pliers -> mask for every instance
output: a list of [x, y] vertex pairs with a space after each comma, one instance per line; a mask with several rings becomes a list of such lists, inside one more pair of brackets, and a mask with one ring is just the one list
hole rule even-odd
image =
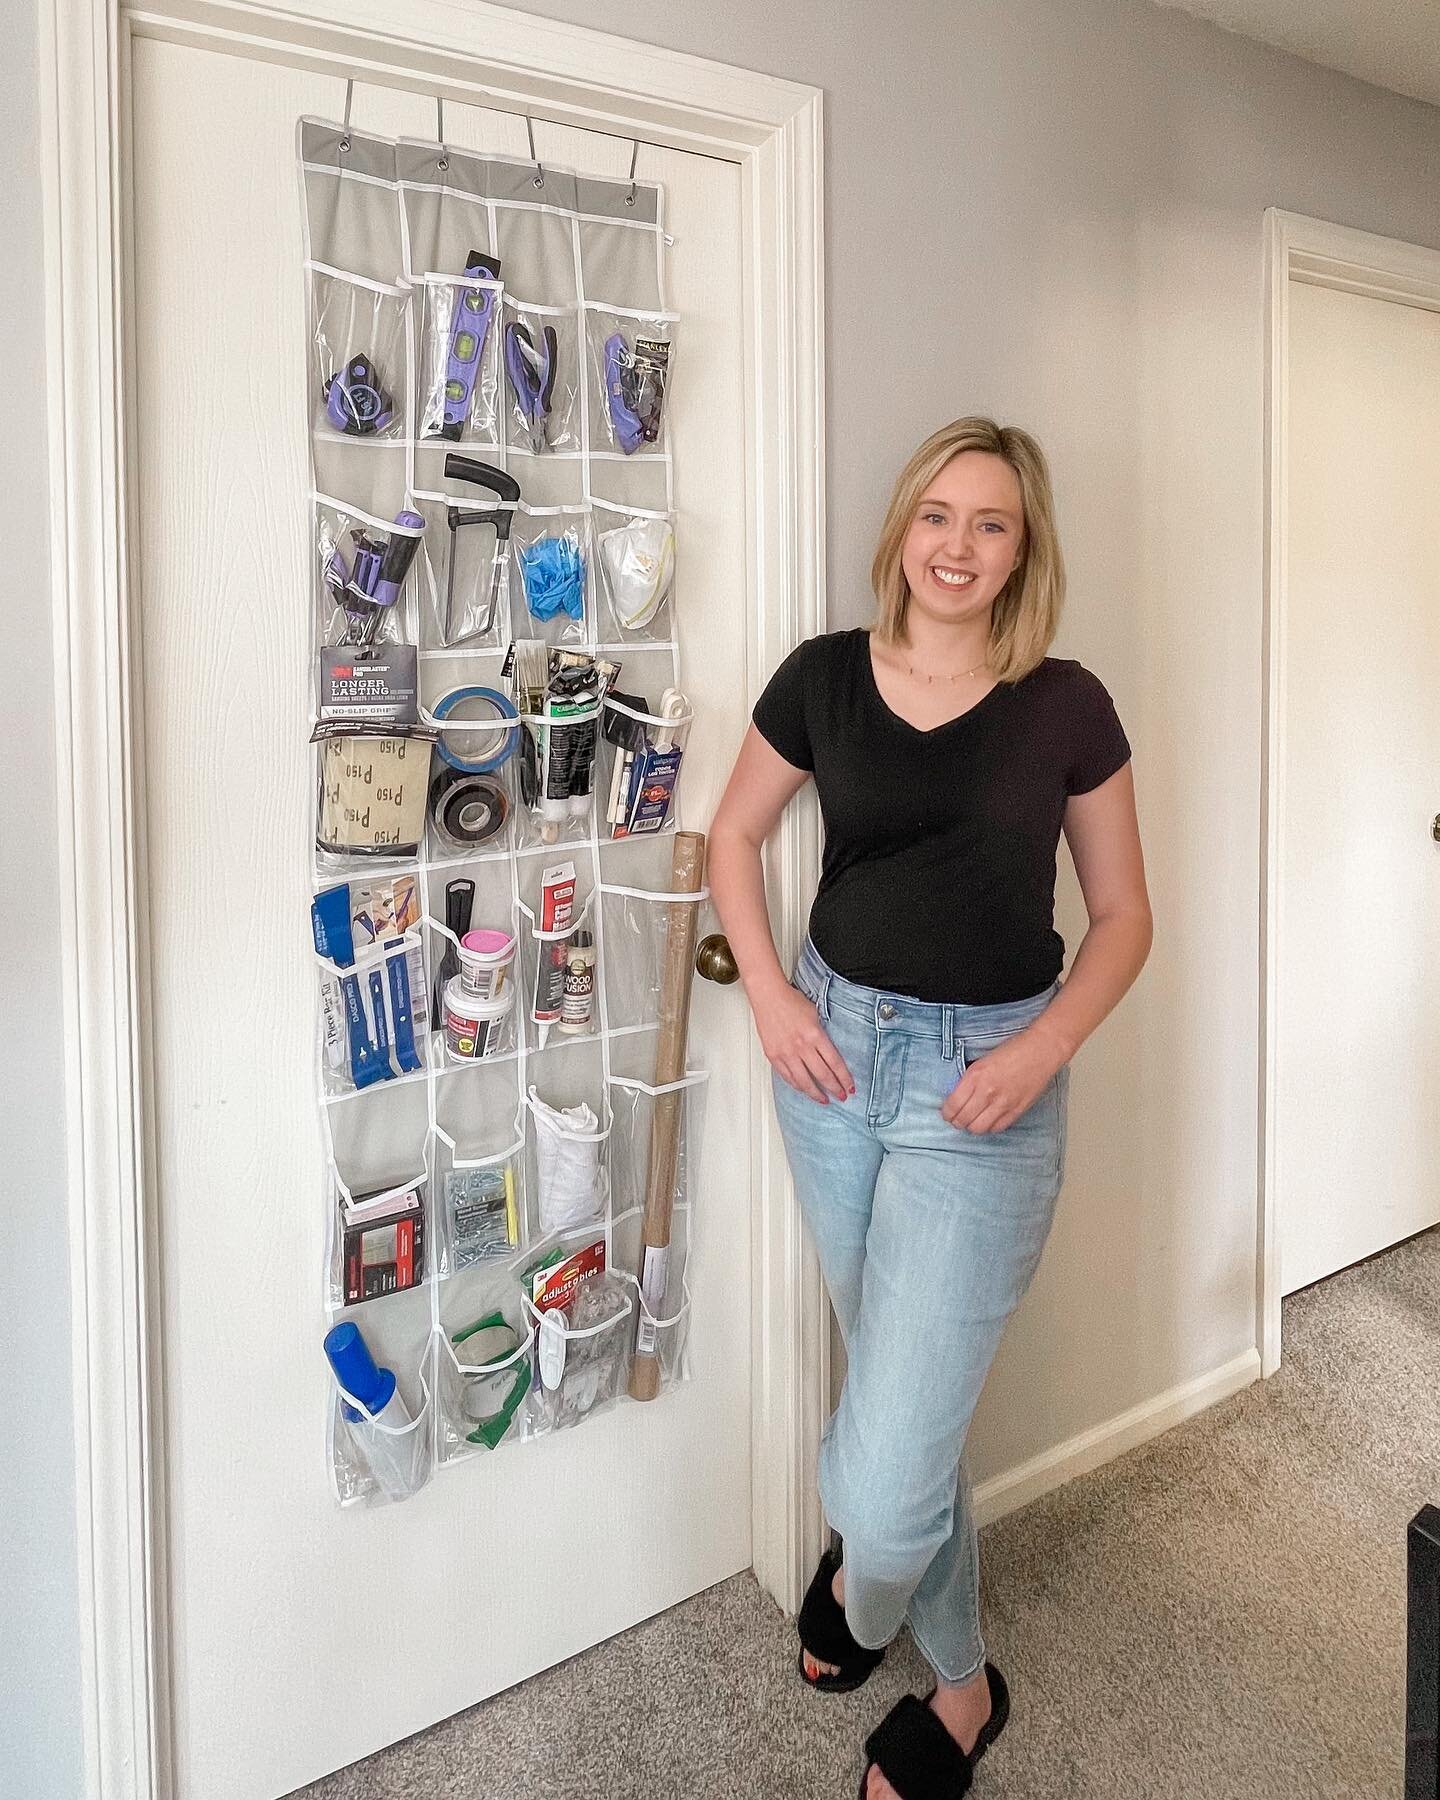
[[504, 358], [507, 375], [528, 434], [532, 451], [538, 454], [548, 447], [547, 436], [556, 375], [557, 339], [555, 330], [548, 325], [540, 329], [538, 347], [526, 323], [515, 321], [506, 325], [504, 336]]

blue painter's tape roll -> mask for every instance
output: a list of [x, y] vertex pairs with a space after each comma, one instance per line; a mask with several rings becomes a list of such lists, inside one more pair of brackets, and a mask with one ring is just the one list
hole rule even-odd
[[[514, 728], [506, 732], [492, 731], [486, 733], [487, 738], [499, 740], [499, 748], [492, 755], [476, 760], [463, 759], [450, 747], [445, 731], [439, 734], [435, 748], [443, 761], [459, 772], [469, 774], [489, 774], [502, 767], [516, 749], [519, 731], [518, 722]], [[519, 721], [516, 709], [508, 697], [499, 691], [485, 686], [462, 686], [444, 694], [432, 709], [435, 719], [446, 719], [457, 705], [473, 700], [486, 701], [493, 709], [495, 717], [500, 720]]]

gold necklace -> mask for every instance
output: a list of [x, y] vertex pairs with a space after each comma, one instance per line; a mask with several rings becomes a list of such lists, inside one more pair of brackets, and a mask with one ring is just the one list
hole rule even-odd
[[[953, 683], [961, 679], [967, 679], [977, 673], [978, 670], [988, 665], [982, 660], [982, 664], [964, 672], [958, 672], [941, 678]], [[922, 676], [920, 672], [907, 662], [905, 666], [909, 675], [914, 679], [923, 679], [927, 685], [933, 684], [936, 675], [927, 673]]]

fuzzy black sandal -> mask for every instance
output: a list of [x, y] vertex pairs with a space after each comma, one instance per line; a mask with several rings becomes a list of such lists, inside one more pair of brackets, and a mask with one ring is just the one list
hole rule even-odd
[[[835, 1599], [832, 1584], [841, 1563], [841, 1550], [833, 1547], [824, 1553], [806, 1594], [796, 1622], [801, 1646], [796, 1665], [806, 1685], [820, 1692], [847, 1693], [861, 1686], [884, 1659], [885, 1649], [873, 1650], [860, 1645], [849, 1631], [843, 1608]], [[836, 1665], [836, 1672], [812, 1676], [805, 1669], [806, 1652], [815, 1660]]]
[[967, 1756], [928, 1703], [935, 1690], [923, 1701], [910, 1693], [903, 1697], [868, 1738], [865, 1747], [868, 1760], [859, 1788], [859, 1800], [865, 1800], [870, 1767], [878, 1767], [902, 1800], [958, 1800], [971, 1789], [975, 1765], [1004, 1728], [1011, 1710], [1008, 1689], [1002, 1674], [988, 1661], [984, 1666], [990, 1690], [992, 1711]]

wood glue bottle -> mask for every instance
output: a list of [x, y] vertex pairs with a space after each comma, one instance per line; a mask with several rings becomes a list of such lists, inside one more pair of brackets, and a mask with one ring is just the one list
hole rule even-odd
[[595, 957], [592, 935], [582, 927], [570, 940], [565, 967], [561, 1018], [557, 1028], [560, 1032], [574, 1035], [590, 1031], [593, 1021]]

